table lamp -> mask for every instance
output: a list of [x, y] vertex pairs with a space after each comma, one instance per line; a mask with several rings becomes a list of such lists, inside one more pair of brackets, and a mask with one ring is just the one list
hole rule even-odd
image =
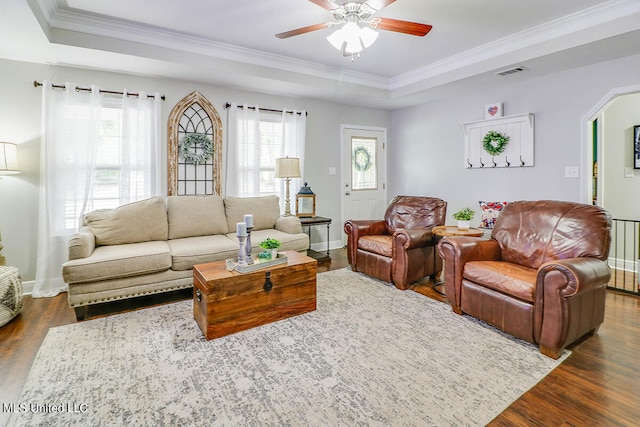
[[300, 170], [300, 163], [299, 158], [292, 158], [287, 157], [283, 158], [276, 158], [275, 178], [285, 178], [285, 209], [284, 216], [291, 216], [290, 197], [290, 184], [291, 178], [297, 178], [301, 177]]

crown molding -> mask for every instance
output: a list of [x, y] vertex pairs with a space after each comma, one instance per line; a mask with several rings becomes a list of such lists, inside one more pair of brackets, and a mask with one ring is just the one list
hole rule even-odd
[[[358, 85], [364, 88], [373, 88], [387, 92], [392, 97], [406, 91], [410, 93], [418, 86], [438, 85], [450, 80], [487, 71], [487, 67], [502, 67], [508, 65], [510, 55], [527, 55], [527, 49], [531, 49], [532, 55], [540, 56], [540, 47], [546, 42], [548, 51], [542, 54], [554, 53], [565, 41], [578, 45], [591, 42], [590, 33], [585, 30], [608, 24], [640, 13], [640, 2], [636, 0], [611, 0], [584, 10], [483, 45], [391, 78], [348, 70], [214, 41], [187, 33], [86, 12], [67, 7], [65, 0], [27, 0], [49, 40], [56, 43], [80, 45], [80, 38], [73, 35], [95, 36], [89, 45], [80, 46], [106, 51], [144, 56], [157, 59], [167, 55], [160, 53], [167, 49], [188, 55], [182, 55], [185, 65], [201, 65], [204, 58], [226, 61], [281, 71], [285, 71], [288, 76], [295, 74], [342, 84]], [[624, 28], [609, 28], [608, 32], [625, 32]], [[209, 61], [207, 67], [216, 68], [215, 61]], [[137, 48], [126, 47], [128, 43], [138, 44]], [[149, 46], [153, 49], [140, 49], [139, 46]]]
[[[48, 25], [47, 34], [52, 34], [54, 29], [103, 37], [200, 55], [207, 57], [231, 61], [332, 80], [342, 83], [356, 84], [385, 90], [389, 90], [389, 78], [347, 70], [316, 63], [219, 42], [187, 33], [96, 14], [85, 13], [71, 8], [61, 8], [57, 1], [52, 3], [41, 0], [28, 0], [30, 4], [38, 6]], [[103, 50], [112, 50], [106, 45], [96, 48]]]
[[425, 66], [397, 76], [390, 79], [390, 90], [394, 90], [474, 65], [503, 55], [520, 51], [542, 43], [572, 35], [587, 29], [640, 13], [640, 3], [636, 0], [612, 0], [576, 13], [533, 27], [529, 29], [452, 56]]

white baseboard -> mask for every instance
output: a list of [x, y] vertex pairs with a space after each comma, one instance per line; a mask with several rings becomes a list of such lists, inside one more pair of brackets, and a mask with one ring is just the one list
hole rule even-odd
[[26, 295], [31, 295], [33, 291], [33, 286], [34, 288], [35, 281], [29, 281], [25, 282], [22, 282], [22, 292], [23, 296]]
[[[320, 243], [315, 243], [311, 244], [311, 249], [315, 251], [321, 252], [327, 250], [327, 243], [325, 242], [318, 242]], [[330, 241], [329, 244], [329, 249], [338, 249], [344, 247], [344, 243], [340, 240], [336, 240], [334, 241]]]
[[621, 259], [613, 258], [609, 257], [608, 260], [608, 264], [612, 269], [616, 269], [631, 272], [637, 272], [638, 265], [637, 261]]

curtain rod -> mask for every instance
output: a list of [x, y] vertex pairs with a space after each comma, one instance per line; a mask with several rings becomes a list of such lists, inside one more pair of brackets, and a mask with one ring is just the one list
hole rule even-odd
[[[121, 91], [114, 91], [99, 89], [100, 93], [104, 93], [118, 95], [122, 95], [125, 94]], [[57, 84], [52, 84], [52, 88], [57, 88], [66, 89], [65, 85]], [[85, 88], [77, 87], [76, 90], [81, 91], [91, 92], [91, 88]], [[34, 80], [33, 84], [35, 88], [42, 86], [43, 84], [39, 82]], [[138, 97], [140, 95], [137, 93], [127, 93], [128, 96], [134, 96]], [[147, 95], [147, 98], [155, 98], [155, 95]], [[160, 97], [163, 102], [165, 99], [165, 95], [161, 95]]]
[[[283, 112], [283, 110], [273, 109], [271, 109], [259, 107], [260, 112], [261, 111], [265, 111], [281, 113]], [[227, 109], [231, 107], [231, 104], [227, 102], [225, 105], [226, 110]], [[250, 106], [247, 108], [255, 110], [256, 107]], [[238, 108], [244, 108], [244, 106], [242, 105], [238, 105]], [[297, 112], [296, 115], [300, 115], [303, 113], [301, 112]], [[308, 116], [308, 112], [306, 110], [304, 115]], [[289, 112], [286, 113], [288, 114], [293, 114], [293, 111]]]

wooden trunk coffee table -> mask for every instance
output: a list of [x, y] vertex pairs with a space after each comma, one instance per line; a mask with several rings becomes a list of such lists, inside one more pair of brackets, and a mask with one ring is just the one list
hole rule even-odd
[[242, 273], [227, 270], [225, 261], [194, 265], [194, 318], [207, 339], [213, 339], [311, 311], [316, 310], [316, 286], [317, 260], [295, 251], [285, 251], [288, 262], [248, 273]]

